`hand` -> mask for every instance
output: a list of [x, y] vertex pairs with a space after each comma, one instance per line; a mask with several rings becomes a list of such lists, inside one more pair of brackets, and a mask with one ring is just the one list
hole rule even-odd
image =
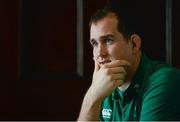
[[93, 75], [93, 79], [92, 84], [89, 90], [90, 90], [93, 95], [92, 97], [96, 99], [97, 100], [103, 100], [105, 97], [110, 95], [114, 89], [115, 89], [122, 84], [125, 79], [127, 73], [126, 68], [131, 65], [130, 64], [128, 61], [124, 60], [116, 60], [111, 62], [107, 64], [104, 64], [100, 69], [100, 67], [96, 60], [94, 58], [95, 66]]

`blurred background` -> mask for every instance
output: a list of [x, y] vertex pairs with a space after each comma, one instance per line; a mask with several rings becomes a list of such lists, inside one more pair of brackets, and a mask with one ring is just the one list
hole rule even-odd
[[[87, 89], [91, 83], [91, 76], [93, 71], [92, 48], [89, 43], [89, 28], [88, 23], [91, 15], [99, 8], [103, 7], [107, 1], [103, 0], [24, 0], [0, 0], [0, 120], [76, 120], [79, 113], [83, 97]], [[180, 50], [180, 15], [179, 0], [136, 0], [142, 10], [143, 24], [144, 31], [143, 48], [147, 55], [151, 58], [167, 62], [180, 69], [180, 58], [179, 54]]]

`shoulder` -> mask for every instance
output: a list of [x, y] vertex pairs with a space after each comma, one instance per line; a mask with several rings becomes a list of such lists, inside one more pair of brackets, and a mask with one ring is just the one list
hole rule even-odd
[[[143, 95], [143, 99], [146, 101], [153, 101], [153, 100], [157, 102], [158, 103], [162, 103], [166, 101], [167, 103], [167, 101], [170, 103], [174, 102], [171, 100], [178, 97], [177, 96], [180, 91], [180, 71], [177, 69], [169, 65], [165, 64], [160, 64], [155, 67], [152, 73], [148, 75], [142, 87]], [[179, 97], [176, 103], [176, 104], [180, 105], [180, 99]]]
[[180, 85], [180, 70], [173, 67], [169, 65], [165, 64], [161, 64], [157, 66], [156, 66], [149, 76], [147, 76], [147, 82], [148, 80], [150, 84], [158, 85], [159, 84], [165, 85], [166, 84], [171, 85], [169, 84], [176, 85]]
[[[177, 69], [169, 65], [160, 63], [155, 66], [154, 67], [152, 71], [147, 75], [141, 88], [141, 90], [142, 96], [145, 101], [153, 100], [153, 97], [154, 99], [159, 101], [164, 100], [169, 101], [170, 99], [174, 99], [180, 91], [180, 71]], [[170, 102], [172, 102], [171, 100]]]
[[179, 75], [180, 75], [180, 70], [167, 64], [159, 64], [155, 69], [155, 71], [152, 75], [158, 76], [159, 75], [175, 76], [175, 77]]
[[180, 91], [180, 71], [177, 69], [168, 65], [164, 64], [160, 64], [155, 67], [154, 68], [153, 72], [147, 76], [143, 86], [143, 96], [142, 100], [143, 104], [142, 109], [142, 115], [141, 119], [144, 120], [150, 119], [151, 120], [173, 120], [180, 119], [179, 115], [180, 113], [180, 99], [178, 96], [178, 95]]

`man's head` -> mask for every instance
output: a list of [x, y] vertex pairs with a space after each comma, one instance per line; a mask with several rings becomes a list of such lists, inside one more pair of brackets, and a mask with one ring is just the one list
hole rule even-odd
[[[141, 51], [140, 52], [141, 42], [141, 37], [134, 33], [130, 33], [132, 32], [127, 30], [123, 24], [119, 15], [115, 12], [112, 10], [104, 9], [99, 11], [92, 18], [90, 22], [90, 43], [92, 44], [93, 48], [93, 55], [95, 60], [96, 60], [100, 67], [104, 65], [106, 63], [117, 60], [125, 60], [129, 62], [130, 62], [131, 66], [130, 70], [136, 70], [138, 63], [139, 63]], [[134, 72], [136, 71], [131, 71]]]
[[137, 34], [141, 36], [142, 38], [143, 34], [142, 17], [142, 15], [140, 14], [142, 10], [140, 8], [136, 0], [131, 1], [131, 2], [131, 4], [129, 3], [130, 1], [126, 0], [109, 0], [105, 7], [104, 8], [97, 11], [91, 18], [89, 23], [90, 27], [92, 23], [97, 23], [98, 20], [100, 20], [106, 16], [110, 13], [114, 13], [117, 18], [118, 22], [118, 27], [117, 25], [119, 32], [121, 32], [127, 39], [130, 35], [134, 34]]

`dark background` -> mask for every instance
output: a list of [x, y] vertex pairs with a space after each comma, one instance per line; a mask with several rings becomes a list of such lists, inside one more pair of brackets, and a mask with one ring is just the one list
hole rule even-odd
[[[0, 0], [0, 82], [0, 120], [75, 120], [78, 116], [83, 97], [91, 82], [91, 77], [93, 69], [92, 49], [89, 43], [89, 31], [88, 22], [91, 16], [97, 9], [105, 4], [105, 0], [87, 0], [83, 1], [84, 11], [84, 22], [83, 27], [84, 45], [84, 65], [84, 75], [80, 76], [77, 72], [77, 58], [76, 53], [78, 49], [76, 47], [77, 40], [76, 39], [76, 23], [77, 15], [76, 0]], [[144, 20], [143, 24], [145, 34], [144, 35], [143, 44], [145, 52], [150, 57], [159, 60], [165, 61], [166, 57], [165, 38], [165, 0], [137, 0], [141, 7]], [[180, 60], [179, 53], [180, 51], [179, 44], [180, 25], [179, 4], [178, 0], [172, 0], [172, 36], [172, 65], [180, 69]]]

